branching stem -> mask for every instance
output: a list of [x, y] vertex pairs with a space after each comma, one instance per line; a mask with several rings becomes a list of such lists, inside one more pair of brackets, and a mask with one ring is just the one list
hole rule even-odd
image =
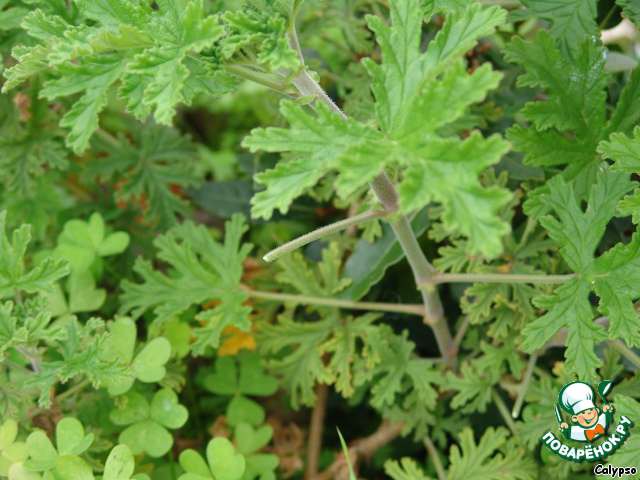
[[273, 75], [268, 75], [244, 66], [236, 64], [228, 64], [224, 66], [227, 71], [235, 75], [262, 85], [268, 88], [283, 94], [289, 93], [290, 91], [286, 82], [279, 82], [273, 78]]
[[318, 297], [314, 296], [262, 291], [252, 289], [242, 285], [242, 290], [251, 297], [275, 302], [323, 306], [354, 310], [365, 310], [407, 314], [421, 316], [424, 314], [423, 306], [418, 304], [397, 304], [373, 302], [361, 302], [348, 300], [338, 299], [331, 297]]
[[[411, 267], [417, 285], [428, 282], [437, 272], [426, 258], [420, 247], [416, 237], [406, 216], [398, 214], [395, 219], [389, 222]], [[455, 359], [451, 354], [452, 337], [446, 320], [436, 285], [432, 284], [428, 288], [422, 289], [421, 293], [424, 304], [424, 320], [432, 329], [441, 354], [448, 365], [454, 365]], [[293, 83], [301, 95], [314, 97], [325, 104], [337, 114], [346, 119], [346, 115], [333, 101], [304, 67], [293, 79]], [[394, 186], [386, 174], [382, 171], [371, 183], [371, 187], [386, 212], [391, 213], [398, 209], [398, 197]], [[291, 28], [292, 42], [300, 52], [295, 28]]]
[[327, 225], [312, 231], [280, 246], [264, 255], [263, 259], [268, 262], [272, 262], [285, 254], [295, 250], [316, 240], [326, 237], [335, 233], [346, 229], [353, 225], [356, 225], [372, 219], [384, 216], [386, 213], [382, 211], [377, 211], [371, 210], [361, 214]]

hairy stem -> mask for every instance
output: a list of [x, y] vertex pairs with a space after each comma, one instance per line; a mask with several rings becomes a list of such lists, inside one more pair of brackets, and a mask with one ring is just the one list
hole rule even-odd
[[526, 369], [521, 383], [518, 388], [518, 392], [512, 411], [512, 417], [515, 419], [519, 417], [529, 385], [531, 381], [533, 373], [538, 357], [538, 353], [534, 353], [530, 355]]
[[356, 225], [366, 221], [384, 216], [385, 212], [372, 210], [348, 218], [317, 229], [310, 232], [280, 246], [264, 255], [263, 259], [268, 262], [272, 262], [283, 255], [297, 249], [314, 241], [346, 229], [353, 225]]
[[640, 356], [625, 345], [622, 341], [618, 340], [612, 340], [608, 342], [610, 346], [620, 353], [621, 355], [638, 368], [640, 368]]
[[62, 393], [56, 396], [56, 401], [60, 402], [76, 394], [81, 391], [85, 388], [90, 384], [90, 379], [86, 379], [71, 387]]
[[318, 473], [319, 458], [322, 446], [322, 439], [326, 409], [327, 398], [329, 387], [325, 384], [318, 384], [316, 391], [316, 402], [313, 409], [311, 418], [309, 434], [307, 446], [307, 459], [305, 473], [305, 480], [312, 480]]
[[563, 283], [575, 278], [575, 274], [552, 275], [540, 274], [480, 273], [437, 273], [428, 280], [420, 284], [420, 288], [428, 289], [435, 284], [448, 283], [519, 283], [542, 284], [556, 284]]
[[453, 340], [452, 348], [457, 356], [458, 351], [470, 324], [470, 318], [467, 314], [463, 319], [457, 331]]
[[[426, 258], [420, 247], [407, 218], [403, 215], [397, 215], [395, 219], [389, 222], [411, 267], [417, 285], [428, 282], [437, 272]], [[443, 310], [439, 295], [436, 286], [432, 283], [429, 288], [423, 289], [421, 293], [424, 305], [424, 320], [432, 329], [441, 354], [448, 365], [452, 365], [455, 359], [451, 355], [452, 337]], [[303, 96], [312, 96], [326, 104], [337, 114], [346, 119], [346, 116], [307, 71], [303, 68], [293, 79], [294, 85]], [[386, 212], [391, 213], [396, 211], [398, 207], [398, 199], [396, 190], [386, 173], [382, 172], [371, 183], [371, 187]], [[293, 44], [298, 45], [295, 29], [292, 29]]]
[[514, 422], [509, 412], [507, 407], [502, 398], [496, 390], [492, 388], [492, 397], [497, 408], [505, 423], [514, 435], [518, 434], [517, 433], [517, 427]]
[[433, 442], [430, 437], [426, 437], [423, 441], [425, 447], [428, 453], [437, 475], [438, 480], [446, 480], [447, 476], [438, 452]]
[[252, 81], [280, 93], [285, 94], [289, 92], [288, 83], [284, 79], [280, 82], [273, 78], [273, 75], [269, 75], [241, 65], [235, 64], [228, 64], [224, 66], [226, 70], [231, 73], [246, 80]]
[[401, 313], [420, 316], [424, 314], [423, 306], [418, 304], [396, 304], [373, 302], [361, 302], [348, 300], [336, 299], [332, 297], [321, 297], [273, 292], [268, 292], [255, 290], [245, 286], [241, 286], [242, 290], [251, 297], [270, 301], [309, 305], [314, 305], [356, 310], [380, 311], [384, 312]]

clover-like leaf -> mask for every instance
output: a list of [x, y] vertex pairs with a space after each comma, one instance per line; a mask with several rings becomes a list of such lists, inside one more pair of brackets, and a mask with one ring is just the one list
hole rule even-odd
[[14, 464], [22, 463], [28, 456], [27, 448], [25, 442], [16, 441], [18, 430], [18, 425], [15, 420], [8, 418], [0, 426], [0, 476], [7, 476], [9, 472], [10, 467]]
[[255, 428], [245, 423], [240, 423], [235, 428], [235, 442], [240, 453], [243, 454], [246, 460], [246, 470], [243, 476], [243, 480], [252, 480], [256, 478], [263, 480], [275, 480], [275, 470], [279, 463], [278, 456], [260, 452], [271, 440], [273, 433], [271, 426], [265, 425]]
[[236, 451], [230, 441], [222, 437], [217, 437], [209, 441], [206, 450], [207, 463], [196, 451], [190, 449], [183, 451], [180, 456], [180, 464], [186, 472], [178, 478], [180, 480], [238, 480], [242, 479], [246, 468], [246, 464], [244, 456]]
[[54, 252], [58, 257], [63, 258], [69, 262], [73, 271], [80, 272], [87, 271], [98, 257], [104, 257], [118, 254], [125, 250], [129, 243], [129, 237], [127, 233], [121, 231], [107, 234], [104, 221], [100, 213], [93, 213], [87, 222], [76, 219], [68, 221], [58, 239], [58, 244]]
[[137, 332], [135, 322], [127, 317], [119, 317], [110, 324], [110, 333], [103, 348], [103, 355], [105, 360], [112, 361], [124, 366], [130, 367], [131, 374], [127, 376], [115, 376], [107, 380], [107, 387], [110, 395], [119, 395], [127, 392], [131, 387], [136, 379], [144, 383], [150, 383], [159, 382], [166, 374], [165, 364], [169, 360], [171, 353], [171, 345], [165, 337], [157, 337], [148, 342], [134, 358], [134, 354]]
[[65, 417], [57, 423], [55, 432], [56, 442], [56, 448], [43, 431], [38, 430], [33, 432], [27, 437], [26, 444], [29, 458], [23, 463], [27, 471], [36, 472], [50, 473], [55, 478], [76, 478], [80, 480], [93, 479], [91, 467], [78, 456], [87, 450], [93, 442], [94, 434], [85, 434], [84, 428], [78, 420], [72, 417]]
[[176, 429], [184, 425], [188, 417], [188, 410], [178, 402], [177, 396], [172, 390], [164, 389], [155, 393], [150, 405], [144, 396], [135, 392], [128, 393], [124, 398], [119, 408], [111, 412], [110, 419], [117, 425], [129, 425], [119, 436], [120, 443], [128, 446], [134, 455], [145, 452], [150, 456], [156, 458], [165, 454], [171, 447], [174, 439], [168, 429]]
[[227, 407], [226, 418], [230, 425], [236, 425], [242, 421], [256, 426], [264, 422], [265, 415], [263, 407], [246, 396], [265, 396], [272, 395], [276, 390], [278, 385], [276, 379], [265, 373], [261, 365], [259, 355], [254, 352], [243, 351], [236, 358], [227, 356], [218, 358], [213, 372], [206, 375], [203, 381], [204, 387], [208, 390], [219, 395], [232, 395], [233, 397]]

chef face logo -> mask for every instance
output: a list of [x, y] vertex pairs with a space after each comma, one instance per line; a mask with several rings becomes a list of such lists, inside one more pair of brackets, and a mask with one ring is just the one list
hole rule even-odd
[[552, 452], [567, 460], [577, 462], [587, 462], [603, 460], [620, 447], [630, 435], [630, 429], [634, 424], [627, 416], [620, 415], [617, 425], [614, 425], [614, 406], [607, 401], [607, 395], [612, 387], [612, 381], [601, 381], [595, 389], [587, 383], [576, 381], [566, 385], [560, 390], [555, 408], [556, 417], [562, 434], [565, 438], [579, 443], [570, 442], [566, 444], [562, 441], [562, 437], [558, 436], [551, 431], [547, 431], [540, 439]]
[[[601, 381], [597, 388], [598, 397], [591, 385], [583, 382], [575, 381], [564, 386], [559, 393], [556, 414], [562, 433], [569, 439], [584, 442], [592, 442], [605, 435], [612, 420], [614, 407], [606, 401], [606, 395], [611, 391], [611, 381]], [[571, 426], [564, 420], [560, 412], [560, 408], [570, 415]], [[596, 404], [598, 398], [602, 404], [600, 407]]]

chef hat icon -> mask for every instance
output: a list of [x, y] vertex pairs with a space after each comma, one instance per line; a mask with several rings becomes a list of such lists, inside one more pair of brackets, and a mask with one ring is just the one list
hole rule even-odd
[[588, 409], [595, 408], [594, 400], [594, 390], [590, 385], [582, 382], [577, 381], [568, 384], [564, 386], [559, 395], [559, 402], [566, 411], [572, 414], [577, 414]]

